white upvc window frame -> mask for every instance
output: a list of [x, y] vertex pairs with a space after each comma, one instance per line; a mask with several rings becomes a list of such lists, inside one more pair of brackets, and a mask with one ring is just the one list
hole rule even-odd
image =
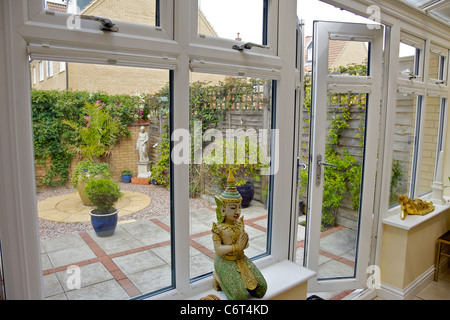
[[[448, 66], [449, 50], [441, 46], [431, 43], [430, 46], [430, 57], [432, 53], [439, 57], [438, 77], [436, 78], [428, 77], [428, 86], [436, 91], [441, 91], [441, 87], [442, 88], [448, 87]], [[443, 92], [445, 93], [445, 89]]]
[[[449, 71], [448, 56], [450, 43], [444, 44], [436, 44], [436, 42], [446, 42], [441, 39], [432, 35], [424, 36], [414, 28], [409, 28], [405, 32], [406, 26], [402, 28], [395, 28], [395, 34], [391, 45], [396, 47], [394, 52], [399, 52], [400, 42], [413, 46], [421, 50], [419, 65], [419, 70], [422, 70], [416, 79], [408, 79], [405, 75], [398, 73], [397, 79], [393, 79], [392, 69], [389, 74], [390, 80], [394, 80], [393, 85], [397, 92], [416, 95], [417, 99], [415, 108], [420, 112], [417, 116], [415, 127], [415, 132], [419, 132], [419, 136], [416, 137], [416, 144], [412, 155], [413, 159], [412, 165], [415, 169], [411, 170], [412, 174], [409, 180], [411, 190], [409, 196], [429, 200], [433, 197], [431, 191], [421, 195], [419, 193], [420, 170], [423, 150], [424, 132], [427, 103], [429, 97], [436, 97], [440, 98], [441, 109], [439, 123], [438, 140], [442, 142], [438, 149], [442, 149], [445, 144], [445, 137], [448, 120], [447, 118], [448, 100], [450, 93], [450, 88], [448, 84], [447, 78]], [[389, 175], [392, 169], [392, 163], [393, 157], [391, 152], [393, 144], [393, 135], [389, 135], [387, 130], [386, 137], [385, 150], [386, 158], [384, 162], [385, 173], [383, 179], [388, 182], [387, 190], [389, 190], [391, 180]], [[434, 79], [429, 77], [430, 59], [431, 52], [444, 56], [444, 62], [442, 79]], [[400, 205], [396, 205], [389, 208], [388, 199], [384, 198], [382, 209], [383, 217], [386, 218], [399, 213]], [[395, 112], [395, 108], [391, 108], [387, 113], [390, 120], [388, 126], [394, 127]], [[389, 105], [396, 105], [396, 98], [391, 94]], [[434, 179], [443, 182], [443, 177], [436, 177], [437, 163], [435, 165]], [[437, 80], [445, 80], [441, 83], [437, 83]], [[446, 109], [442, 109], [444, 103]], [[416, 182], [411, 186], [413, 180]]]
[[[245, 53], [252, 54], [259, 54], [264, 55], [277, 56], [278, 49], [277, 51], [278, 44], [277, 40], [278, 36], [277, 29], [272, 27], [277, 25], [278, 21], [277, 9], [279, 5], [280, 0], [268, 0], [267, 17], [267, 43], [264, 48], [255, 47], [250, 50], [242, 52], [238, 51], [232, 49], [233, 45], [237, 45], [245, 43], [245, 42], [218, 37], [201, 34], [198, 31], [198, 15], [191, 16], [193, 23], [191, 26], [190, 35], [193, 46], [210, 47], [222, 48], [227, 52], [232, 55], [245, 57]], [[198, 8], [198, 0], [186, 0], [191, 2], [191, 6]], [[227, 2], [224, 0], [217, 0], [225, 3]]]
[[[278, 81], [276, 129], [280, 129], [279, 138], [279, 153], [285, 155], [279, 158], [278, 171], [273, 180], [273, 216], [271, 234], [271, 254], [254, 262], [261, 268], [289, 258], [289, 247], [295, 235], [285, 231], [291, 229], [292, 183], [295, 164], [293, 155], [294, 123], [289, 120], [294, 118], [296, 72], [295, 61], [296, 0], [285, 1], [271, 0], [269, 16], [282, 16], [286, 18], [279, 26], [272, 24], [270, 35], [271, 49], [253, 49], [246, 52], [239, 52], [226, 46], [214, 45], [200, 38], [191, 39], [192, 31], [197, 28], [197, 21], [191, 18], [197, 11], [196, 0], [161, 0], [161, 26], [145, 26], [113, 21], [119, 28], [120, 32], [104, 34], [96, 21], [87, 21], [79, 31], [67, 29], [67, 20], [71, 14], [42, 11], [44, 0], [7, 0], [0, 3], [4, 12], [1, 20], [8, 14], [14, 13], [14, 19], [3, 20], [7, 28], [0, 35], [6, 37], [8, 48], [0, 52], [11, 64], [3, 74], [11, 75], [13, 70], [19, 70], [19, 75], [14, 76], [10, 86], [2, 88], [3, 98], [11, 103], [10, 116], [1, 120], [1, 136], [5, 143], [1, 145], [2, 153], [2, 163], [12, 170], [0, 174], [2, 192], [6, 185], [12, 186], [2, 200], [1, 231], [4, 258], [7, 293], [9, 299], [43, 299], [42, 268], [40, 258], [32, 137], [29, 83], [30, 75], [28, 55], [37, 60], [45, 60], [146, 67], [173, 70], [173, 130], [180, 128], [189, 128], [189, 73], [193, 71], [266, 78]], [[175, 288], [154, 298], [186, 298], [212, 285], [209, 278], [191, 284], [189, 268], [190, 263], [189, 246], [189, 183], [188, 164], [173, 166], [174, 220]], [[6, 182], [14, 178], [18, 178], [14, 183]], [[24, 230], [12, 233], [7, 230]], [[14, 56], [10, 53], [14, 51], [20, 54]]]
[[[415, 36], [408, 34], [404, 32], [401, 32], [400, 42], [415, 48], [420, 51], [419, 57], [416, 57], [416, 61], [414, 63], [414, 69], [418, 70], [417, 78], [410, 77], [410, 75], [399, 72], [398, 78], [399, 86], [402, 86], [418, 88], [423, 88], [424, 77], [425, 69], [425, 40]], [[411, 73], [415, 74], [415, 70]]]

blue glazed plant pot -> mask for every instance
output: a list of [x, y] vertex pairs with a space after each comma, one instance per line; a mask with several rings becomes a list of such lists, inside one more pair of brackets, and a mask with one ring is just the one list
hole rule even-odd
[[242, 200], [241, 207], [243, 208], [247, 208], [252, 200], [254, 196], [254, 185], [252, 182], [248, 181], [247, 181], [245, 185], [240, 186], [236, 186], [236, 188], [241, 195], [242, 196]]
[[102, 237], [106, 237], [111, 236], [114, 234], [118, 219], [118, 209], [114, 209], [114, 211], [110, 213], [100, 213], [100, 211], [96, 209], [90, 211], [91, 223], [97, 236]]
[[127, 175], [123, 174], [122, 177], [122, 181], [125, 183], [131, 183], [131, 181], [132, 175]]

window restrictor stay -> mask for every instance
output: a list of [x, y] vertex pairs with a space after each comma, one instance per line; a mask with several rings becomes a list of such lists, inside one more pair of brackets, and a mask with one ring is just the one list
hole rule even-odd
[[249, 50], [253, 48], [253, 47], [257, 47], [265, 49], [268, 49], [269, 47], [263, 45], [257, 44], [250, 42], [246, 42], [248, 43], [245, 43], [238, 45], [237, 44], [232, 47], [235, 50], [243, 51], [245, 49], [249, 49]]
[[120, 30], [119, 29], [110, 19], [96, 16], [86, 15], [74, 15], [75, 18], [89, 20], [99, 21], [101, 24], [101, 25], [100, 29], [103, 31], [118, 32]]

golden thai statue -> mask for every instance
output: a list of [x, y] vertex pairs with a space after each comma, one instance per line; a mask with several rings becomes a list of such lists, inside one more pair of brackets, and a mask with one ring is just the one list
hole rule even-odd
[[411, 199], [405, 195], [401, 195], [398, 197], [398, 201], [401, 205], [401, 219], [404, 220], [408, 214], [411, 215], [420, 215], [422, 216], [434, 211], [435, 207], [431, 201], [424, 201], [420, 199]]
[[215, 197], [216, 204], [217, 224], [213, 222], [213, 239], [216, 256], [214, 262], [213, 286], [216, 291], [223, 290], [229, 300], [246, 300], [248, 297], [248, 293], [257, 298], [262, 298], [265, 294], [267, 290], [267, 284], [262, 274], [249, 258], [245, 256], [244, 251], [249, 245], [249, 239], [248, 235], [245, 231], [243, 217], [241, 217], [241, 204], [242, 198], [235, 186], [235, 179], [230, 168], [227, 183], [227, 188], [221, 195]]

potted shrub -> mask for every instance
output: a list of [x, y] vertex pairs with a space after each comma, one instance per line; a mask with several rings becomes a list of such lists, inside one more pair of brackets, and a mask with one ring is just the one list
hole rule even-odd
[[[84, 117], [80, 122], [64, 120], [61, 121], [75, 131], [78, 137], [79, 143], [75, 145], [67, 145], [69, 150], [81, 156], [84, 161], [79, 162], [73, 175], [72, 182], [73, 186], [77, 189], [84, 204], [89, 206], [92, 205], [85, 194], [84, 187], [94, 176], [97, 180], [99, 173], [101, 178], [109, 178], [108, 173], [108, 165], [105, 163], [101, 163], [100, 159], [109, 154], [112, 147], [119, 139], [120, 129], [120, 124], [119, 120], [111, 116], [98, 100], [94, 105], [87, 102], [82, 110]], [[103, 173], [107, 173], [106, 177]]]
[[73, 186], [77, 190], [82, 201], [84, 205], [91, 206], [94, 204], [89, 200], [85, 190], [86, 185], [93, 180], [102, 178], [103, 179], [111, 179], [112, 175], [111, 171], [107, 163], [95, 163], [90, 160], [86, 160], [78, 163], [73, 173], [71, 181]]
[[87, 184], [86, 189], [87, 196], [96, 208], [90, 211], [91, 221], [93, 227], [98, 237], [106, 237], [114, 234], [118, 218], [118, 209], [114, 207], [116, 203], [123, 195], [118, 184], [109, 179], [100, 179], [96, 180], [93, 180]]
[[123, 171], [122, 172], [122, 181], [125, 183], [131, 183], [132, 173], [130, 170], [125, 170]]

